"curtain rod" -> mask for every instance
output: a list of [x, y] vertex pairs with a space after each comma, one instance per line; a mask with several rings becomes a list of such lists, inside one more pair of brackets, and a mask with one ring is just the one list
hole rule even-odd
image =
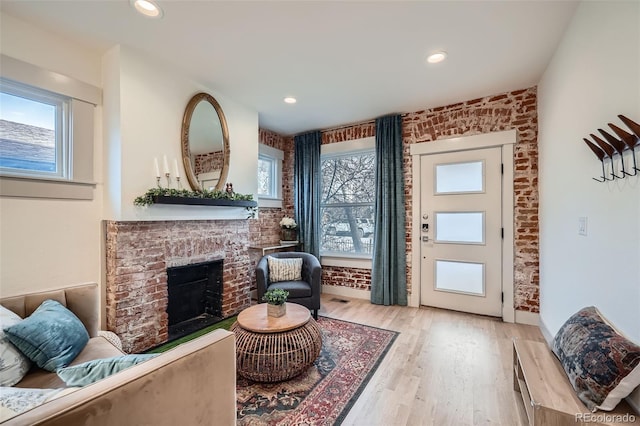
[[[338, 126], [325, 129], [320, 129], [321, 133], [333, 131], [356, 126], [374, 123], [375, 123], [376, 118], [368, 120], [349, 124], [346, 124]], [[406, 116], [410, 114], [411, 113], [404, 112], [406, 113], [397, 113], [403, 118], [407, 117]]]

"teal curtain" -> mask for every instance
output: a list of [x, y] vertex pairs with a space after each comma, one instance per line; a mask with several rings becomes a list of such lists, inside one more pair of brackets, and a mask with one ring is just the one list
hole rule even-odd
[[294, 137], [295, 152], [294, 157], [294, 211], [296, 220], [299, 226], [299, 237], [303, 251], [310, 253], [319, 258], [320, 246], [320, 191], [321, 169], [320, 158], [321, 134], [319, 130]]
[[407, 305], [406, 277], [405, 205], [403, 171], [402, 120], [401, 115], [392, 115], [376, 119], [376, 160], [375, 235], [371, 289], [371, 302], [375, 304], [392, 305]]

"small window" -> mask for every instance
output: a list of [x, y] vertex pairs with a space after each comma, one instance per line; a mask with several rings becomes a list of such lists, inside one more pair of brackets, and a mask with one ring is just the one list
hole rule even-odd
[[276, 180], [277, 161], [273, 158], [265, 155], [260, 155], [258, 162], [258, 197], [276, 198], [277, 195]]
[[2, 65], [0, 79], [0, 196], [60, 199], [92, 200], [95, 186], [93, 169], [94, 129], [95, 106], [100, 104], [102, 96], [99, 88], [67, 76], [0, 54]]
[[68, 124], [70, 98], [33, 87], [2, 79], [0, 86], [0, 172], [7, 176], [70, 179]]
[[258, 202], [260, 207], [265, 207], [282, 208], [282, 163], [284, 156], [283, 151], [265, 145], [259, 144], [258, 171]]

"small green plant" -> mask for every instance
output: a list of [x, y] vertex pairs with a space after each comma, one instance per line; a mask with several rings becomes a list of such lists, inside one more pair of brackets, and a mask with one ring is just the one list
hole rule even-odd
[[156, 187], [158, 188], [150, 188], [144, 195], [136, 197], [134, 200], [134, 205], [139, 206], [148, 206], [154, 204], [154, 197], [161, 196], [183, 197], [192, 198], [215, 199], [222, 199], [242, 201], [253, 201], [253, 195], [251, 194], [230, 193], [217, 190], [190, 191], [185, 189], [177, 189]]
[[275, 305], [281, 305], [285, 303], [289, 294], [289, 292], [285, 290], [279, 289], [273, 289], [265, 292], [264, 296], [263, 296], [262, 300], [270, 304]]

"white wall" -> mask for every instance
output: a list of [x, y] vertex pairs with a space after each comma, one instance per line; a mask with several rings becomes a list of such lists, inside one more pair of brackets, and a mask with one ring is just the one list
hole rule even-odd
[[[86, 282], [100, 282], [100, 263], [102, 254], [100, 221], [102, 208], [102, 187], [99, 183], [94, 192], [94, 201], [88, 201], [15, 198], [0, 197], [0, 296], [4, 297], [31, 291], [37, 291]], [[72, 41], [47, 32], [3, 13], [0, 17], [0, 50], [4, 54], [59, 73], [67, 75], [99, 87], [101, 79], [101, 62], [99, 53], [87, 49]], [[94, 171], [96, 180], [100, 182], [102, 149], [101, 134], [101, 108], [97, 107], [95, 115]]]
[[231, 164], [228, 178], [237, 192], [257, 194], [258, 114], [215, 91], [197, 84], [162, 64], [124, 47], [115, 47], [105, 54], [89, 50], [77, 43], [41, 29], [14, 17], [2, 14], [0, 18], [0, 50], [4, 54], [103, 88], [103, 106], [96, 108], [95, 126], [94, 167], [96, 186], [93, 201], [75, 201], [42, 199], [0, 198], [0, 297], [93, 281], [103, 283], [101, 264], [104, 260], [102, 219], [149, 220], [245, 218], [248, 212], [241, 208], [231, 208], [154, 206], [146, 209], [133, 207], [133, 199], [155, 185], [153, 158], [166, 155], [171, 159], [180, 157], [180, 128], [184, 109], [191, 96], [200, 91], [209, 92], [220, 102], [228, 121], [231, 147]]
[[[195, 206], [178, 206], [156, 205], [145, 208], [136, 207], [132, 204], [134, 199], [156, 185], [154, 166], [154, 158], [158, 158], [162, 172], [162, 159], [165, 154], [169, 160], [170, 172], [174, 175], [174, 158], [179, 161], [183, 187], [189, 187], [181, 163], [181, 127], [184, 110], [190, 98], [200, 91], [208, 92], [220, 103], [228, 123], [231, 152], [231, 161], [227, 182], [232, 182], [236, 192], [257, 196], [258, 120], [258, 112], [240, 105], [217, 91], [202, 86], [178, 73], [169, 67], [125, 46], [118, 46], [105, 55], [105, 75], [104, 96], [110, 112], [105, 118], [106, 161], [105, 168], [109, 174], [109, 189], [105, 209], [110, 220], [181, 220], [204, 219], [245, 219], [248, 212], [242, 208], [230, 208]], [[167, 186], [163, 176], [162, 185]]]
[[[597, 183], [591, 178], [600, 175], [600, 163], [582, 140], [601, 128], [609, 130], [609, 122], [625, 128], [616, 115], [622, 114], [640, 123], [640, 2], [582, 2], [538, 88], [540, 177], [540, 261], [541, 321], [548, 335], [554, 335], [569, 316], [584, 306], [594, 305], [625, 334], [640, 343], [640, 175], [608, 183]], [[578, 236], [578, 219], [581, 215], [588, 218], [588, 236]]]

